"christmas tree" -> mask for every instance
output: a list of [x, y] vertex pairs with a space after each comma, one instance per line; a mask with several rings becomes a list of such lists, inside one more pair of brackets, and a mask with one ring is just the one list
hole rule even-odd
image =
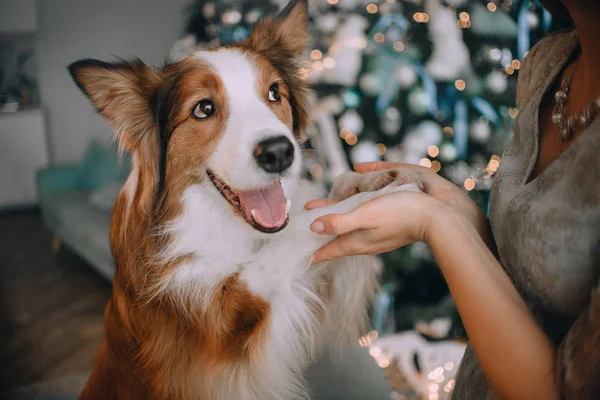
[[[313, 129], [306, 133], [305, 170], [309, 178], [329, 184], [333, 178], [358, 162], [382, 160], [419, 164], [432, 169], [466, 190], [476, 203], [486, 210], [491, 183], [499, 164], [503, 146], [510, 137], [513, 119], [519, 114], [515, 104], [518, 71], [531, 45], [552, 30], [567, 27], [555, 20], [536, 0], [310, 0], [309, 5], [311, 42], [306, 54], [304, 77], [312, 84], [316, 97]], [[385, 255], [385, 289], [375, 321], [377, 329], [390, 332], [411, 329], [440, 317], [448, 321], [427, 334], [439, 337], [460, 336], [464, 334], [446, 285], [427, 247], [418, 243]], [[199, 0], [190, 4], [186, 36], [174, 46], [171, 57], [175, 62], [196, 49], [234, 43], [247, 37], [256, 21], [264, 16], [273, 14], [285, 4], [267, 0]]]

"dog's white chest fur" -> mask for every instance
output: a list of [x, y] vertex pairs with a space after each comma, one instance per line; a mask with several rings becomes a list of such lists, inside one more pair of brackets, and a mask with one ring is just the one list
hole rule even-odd
[[[301, 376], [325, 335], [335, 341], [356, 339], [365, 316], [368, 299], [375, 293], [380, 265], [376, 258], [367, 256], [350, 257], [326, 264], [310, 265], [312, 254], [334, 237], [313, 234], [308, 227], [319, 215], [347, 212], [363, 202], [389, 191], [415, 189], [410, 186], [383, 189], [377, 192], [361, 193], [330, 207], [306, 211], [302, 208], [306, 201], [323, 195], [317, 187], [307, 182], [301, 182], [293, 197], [289, 224], [281, 233], [257, 235], [243, 220], [231, 213], [214, 187], [207, 185], [199, 185], [188, 188], [183, 199], [184, 211], [167, 229], [175, 238], [161, 256], [168, 259], [194, 254], [193, 261], [180, 265], [162, 287], [176, 297], [178, 293], [188, 295], [192, 292], [197, 298], [200, 308], [210, 303], [213, 290], [223, 279], [237, 273], [252, 293], [264, 299], [270, 306], [268, 335], [261, 353], [262, 360], [250, 360], [231, 371], [230, 384], [215, 388], [214, 399], [242, 398], [252, 400], [299, 398], [306, 395]], [[321, 293], [326, 275], [331, 283], [326, 302]]]

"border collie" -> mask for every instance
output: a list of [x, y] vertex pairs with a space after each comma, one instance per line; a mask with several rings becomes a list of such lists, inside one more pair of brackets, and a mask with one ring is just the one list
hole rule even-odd
[[79, 87], [113, 127], [121, 149], [132, 153], [132, 170], [114, 206], [111, 225], [111, 245], [116, 267], [112, 295], [105, 312], [106, 337], [97, 355], [91, 375], [80, 397], [85, 400], [139, 399], [258, 400], [308, 398], [302, 374], [325, 338], [335, 343], [356, 342], [366, 327], [368, 302], [376, 294], [380, 266], [376, 258], [367, 256], [348, 257], [336, 262], [311, 265], [312, 253], [332, 239], [311, 233], [308, 226], [319, 214], [345, 212], [382, 192], [373, 192], [395, 180], [393, 171], [361, 176], [349, 172], [338, 180], [330, 197], [348, 199], [328, 208], [304, 211], [303, 203], [324, 193], [301, 177], [301, 152], [298, 142], [309, 120], [308, 92], [297, 61], [307, 43], [307, 4], [293, 0], [279, 15], [260, 21], [248, 39], [235, 45], [195, 53], [188, 58], [155, 71], [138, 60], [109, 63], [87, 59], [70, 64], [69, 71]]

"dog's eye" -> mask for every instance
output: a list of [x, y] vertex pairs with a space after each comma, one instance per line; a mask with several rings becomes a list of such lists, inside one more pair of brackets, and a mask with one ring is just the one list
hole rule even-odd
[[212, 115], [215, 111], [215, 107], [213, 103], [209, 99], [204, 99], [199, 102], [195, 107], [192, 114], [195, 118], [199, 119], [203, 119], [207, 118]]
[[269, 101], [273, 102], [277, 102], [280, 101], [281, 97], [280, 96], [278, 84], [275, 83], [270, 86], [269, 91], [268, 98], [269, 96]]

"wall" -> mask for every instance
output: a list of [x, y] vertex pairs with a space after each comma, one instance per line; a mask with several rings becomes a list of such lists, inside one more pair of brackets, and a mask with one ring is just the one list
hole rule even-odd
[[114, 56], [129, 58], [135, 55], [150, 65], [160, 66], [164, 61], [173, 43], [179, 38], [185, 22], [184, 8], [190, 0], [37, 0], [38, 24], [36, 46], [40, 95], [45, 114], [52, 163], [65, 163], [79, 160], [90, 140], [95, 137], [108, 142], [111, 132], [70, 78], [66, 68], [68, 64], [79, 59], [88, 57], [109, 60]]

